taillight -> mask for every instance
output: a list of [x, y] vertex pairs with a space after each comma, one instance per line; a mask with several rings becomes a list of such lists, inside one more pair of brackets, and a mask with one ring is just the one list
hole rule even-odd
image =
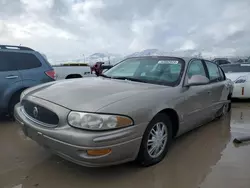
[[48, 70], [50, 71], [46, 71], [45, 74], [51, 78], [54, 79], [56, 78], [56, 75], [54, 70]]

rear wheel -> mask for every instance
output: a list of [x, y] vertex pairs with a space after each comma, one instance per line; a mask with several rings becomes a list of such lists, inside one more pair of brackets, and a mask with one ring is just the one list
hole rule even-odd
[[228, 99], [230, 102], [228, 104], [227, 112], [230, 112], [231, 110], [231, 106], [232, 98], [232, 94], [229, 94]]
[[12, 97], [9, 104], [8, 112], [8, 116], [13, 120], [14, 120], [14, 108], [16, 104], [20, 102], [20, 98], [21, 92], [20, 90], [19, 92], [15, 93]]
[[157, 115], [153, 118], [153, 119], [149, 124], [143, 136], [143, 137], [139, 153], [137, 159], [138, 162], [143, 166], [150, 166], [155, 164], [159, 162], [164, 158], [167, 153], [168, 149], [171, 144], [172, 140], [172, 123], [169, 117], [162, 113]]
[[222, 109], [220, 111], [220, 115], [217, 117], [220, 118], [224, 116], [229, 112], [231, 111], [231, 93], [228, 97], [228, 99], [230, 102], [223, 105]]

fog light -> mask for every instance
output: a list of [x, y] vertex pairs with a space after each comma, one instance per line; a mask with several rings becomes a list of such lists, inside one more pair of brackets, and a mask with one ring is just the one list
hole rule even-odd
[[111, 149], [95, 149], [91, 150], [87, 150], [87, 154], [90, 156], [100, 156], [108, 154], [111, 152]]

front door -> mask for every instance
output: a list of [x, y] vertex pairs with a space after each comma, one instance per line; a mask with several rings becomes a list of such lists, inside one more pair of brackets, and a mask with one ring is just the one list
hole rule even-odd
[[[183, 87], [182, 91], [184, 99], [182, 112], [183, 116], [184, 124], [183, 132], [187, 131], [201, 125], [207, 121], [208, 121], [209, 117], [208, 118], [209, 113], [208, 109], [209, 105], [209, 101], [208, 100], [211, 92], [210, 89], [209, 84], [204, 84], [206, 85], [200, 85], [187, 87]], [[192, 60], [189, 64], [186, 74], [185, 79], [189, 79], [194, 75], [199, 75], [203, 76], [208, 77], [203, 63], [201, 60]]]

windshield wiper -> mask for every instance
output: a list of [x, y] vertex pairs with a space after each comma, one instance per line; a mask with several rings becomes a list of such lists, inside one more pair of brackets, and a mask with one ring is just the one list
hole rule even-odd
[[147, 83], [146, 81], [136, 78], [126, 77], [110, 77], [113, 79], [126, 80], [138, 82]]
[[99, 76], [106, 78], [113, 78], [104, 74], [100, 74]]
[[114, 79], [125, 80], [133, 81], [138, 82], [147, 83], [147, 82], [140, 79], [128, 77], [114, 77], [108, 76], [104, 74], [100, 74], [99, 76], [106, 78]]

